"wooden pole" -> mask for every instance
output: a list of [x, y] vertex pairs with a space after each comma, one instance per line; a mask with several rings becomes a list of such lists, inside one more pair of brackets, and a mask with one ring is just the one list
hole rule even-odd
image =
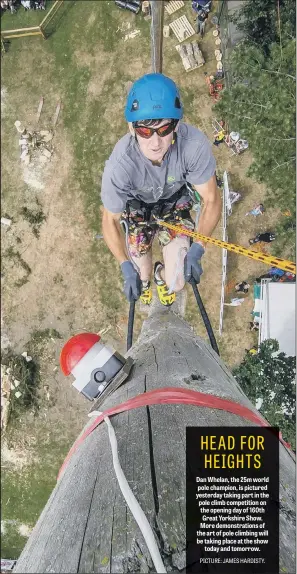
[[[52, 13], [56, 7], [59, 3], [59, 0], [56, 0], [55, 2], [49, 11], [45, 16], [42, 21], [41, 20], [40, 26], [46, 25], [45, 22], [48, 21], [49, 17]], [[61, 2], [60, 3], [61, 5]]]
[[[114, 471], [106, 423], [102, 423], [85, 440], [71, 458], [40, 517], [14, 570], [15, 573], [118, 573], [155, 571], [143, 537], [121, 493]], [[185, 442], [186, 426], [254, 426], [239, 416], [219, 410], [181, 405], [155, 405], [136, 409], [110, 418], [117, 437], [120, 462], [130, 486], [153, 528], [167, 572], [185, 572], [186, 558], [185, 474], [186, 470]], [[189, 325], [170, 310], [153, 307], [151, 315], [144, 323], [140, 337], [129, 353], [135, 360], [132, 377], [110, 397], [109, 396], [99, 410], [106, 410], [144, 392], [167, 386], [191, 389], [233, 400], [257, 412], [222, 361], [200, 337], [196, 337]], [[295, 542], [295, 459], [280, 443], [280, 567], [280, 571], [295, 572], [294, 546]], [[212, 571], [216, 572], [217, 565], [212, 564]]]
[[39, 29], [41, 34], [44, 40], [45, 39], [46, 39], [45, 35], [43, 31], [42, 26], [39, 26]]
[[153, 73], [162, 73], [162, 56], [163, 34], [164, 3], [163, 0], [151, 0], [151, 35], [152, 57], [152, 69]]

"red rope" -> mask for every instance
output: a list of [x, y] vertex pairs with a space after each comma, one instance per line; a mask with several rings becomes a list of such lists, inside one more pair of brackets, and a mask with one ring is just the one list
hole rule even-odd
[[[263, 427], [270, 427], [269, 423], [259, 414], [240, 404], [215, 396], [182, 388], [168, 387], [147, 392], [139, 395], [121, 404], [107, 410], [97, 417], [91, 425], [76, 441], [68, 453], [59, 471], [58, 478], [59, 479], [68, 462], [78, 447], [95, 428], [103, 421], [106, 416], [110, 416], [144, 406], [159, 404], [184, 404], [201, 407], [206, 407], [216, 409], [223, 410], [242, 417]], [[288, 448], [291, 446], [283, 440], [281, 433], [279, 433], [279, 439], [282, 444]]]

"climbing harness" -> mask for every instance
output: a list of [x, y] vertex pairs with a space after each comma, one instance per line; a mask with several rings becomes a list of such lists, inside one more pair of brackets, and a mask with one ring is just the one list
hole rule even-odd
[[[164, 218], [175, 219], [181, 223], [184, 219], [191, 220], [190, 212], [191, 202], [200, 207], [200, 198], [196, 191], [186, 182], [174, 195], [167, 199], [160, 200], [155, 204], [151, 205], [137, 199], [132, 199], [127, 201], [125, 214], [121, 221], [125, 231], [125, 238], [127, 253], [131, 262], [139, 274], [140, 270], [136, 262], [132, 257], [129, 242], [129, 234], [134, 234], [139, 227], [143, 232], [150, 233], [146, 228], [150, 228], [152, 235], [155, 229], [160, 226], [167, 227], [176, 231], [180, 234], [181, 227], [169, 224], [165, 224]], [[171, 284], [168, 289], [167, 285], [157, 285], [157, 288], [160, 301], [165, 305], [171, 305], [175, 299], [175, 295], [174, 291], [177, 277], [183, 263], [182, 252], [182, 248], [179, 253], [176, 272]], [[219, 351], [213, 331], [207, 314], [196, 284], [193, 280], [191, 283], [197, 303], [209, 337], [210, 343], [215, 352], [219, 355]], [[128, 324], [127, 345], [127, 352], [132, 347], [133, 337], [133, 331], [135, 308], [135, 300], [130, 303]], [[181, 205], [181, 209], [176, 208], [178, 202], [184, 196], [189, 196], [189, 202]], [[186, 235], [187, 228], [182, 226], [183, 234]], [[197, 222], [199, 215], [199, 211], [196, 217]], [[162, 215], [163, 219], [159, 219]]]
[[[187, 194], [190, 200], [199, 206], [200, 198], [195, 190], [192, 189], [190, 185], [186, 184], [182, 188], [175, 193], [172, 197], [166, 200], [161, 200], [156, 204], [150, 205], [136, 199], [129, 200], [126, 205], [125, 217], [120, 220], [125, 230], [125, 239], [127, 252], [130, 260], [138, 272], [140, 271], [136, 263], [131, 254], [128, 236], [131, 232], [135, 231], [137, 227], [145, 227], [149, 226], [152, 230], [160, 225], [175, 230], [179, 235], [181, 231], [185, 235], [192, 236], [192, 232], [184, 227], [169, 224], [163, 220], [159, 219], [161, 214], [166, 218], [174, 218], [180, 221], [190, 218], [189, 211], [190, 206], [187, 204], [185, 209], [175, 210], [177, 201]], [[219, 349], [211, 325], [196, 284], [193, 279], [190, 282], [206, 329], [209, 337], [210, 343], [214, 351], [219, 355]], [[180, 260], [182, 260], [182, 250], [180, 250], [176, 272], [171, 285], [169, 287], [157, 284], [157, 288], [160, 301], [164, 304], [172, 304], [175, 297], [174, 291], [178, 273], [180, 272]], [[133, 341], [133, 331], [135, 308], [135, 301], [131, 301], [129, 311], [127, 342], [127, 351], [131, 348]], [[196, 223], [199, 216], [197, 212]]]
[[[178, 196], [181, 197], [184, 191], [184, 187], [170, 199], [169, 206], [165, 204], [166, 200], [158, 205], [157, 211], [156, 206], [151, 208], [146, 204], [137, 200], [131, 200], [130, 206], [138, 207], [141, 210], [149, 208], [149, 213], [145, 210], [145, 214], [148, 219], [146, 221], [142, 218], [142, 225], [148, 225], [148, 221], [152, 227], [158, 225], [170, 229], [178, 234], [182, 234], [194, 239], [199, 239], [238, 254], [243, 255], [251, 259], [256, 260], [285, 271], [289, 271], [296, 276], [296, 264], [290, 261], [275, 257], [227, 242], [209, 237], [199, 233], [190, 230], [179, 224], [175, 225], [160, 218], [160, 213], [165, 212], [169, 218], [169, 209], [175, 206]], [[190, 283], [192, 286], [197, 303], [207, 331], [212, 348], [219, 354], [218, 348], [212, 328], [196, 284], [192, 279]], [[130, 304], [128, 328], [129, 337], [127, 339], [127, 351], [132, 346], [134, 314], [135, 308], [135, 301], [134, 305]], [[126, 238], [126, 243], [128, 254], [130, 255], [128, 239], [129, 227], [125, 220]], [[183, 213], [175, 217], [182, 219]], [[133, 263], [138, 270], [137, 266], [133, 260]], [[174, 289], [170, 285], [170, 291]], [[188, 191], [191, 191], [187, 185]], [[139, 202], [136, 205], [135, 201]]]

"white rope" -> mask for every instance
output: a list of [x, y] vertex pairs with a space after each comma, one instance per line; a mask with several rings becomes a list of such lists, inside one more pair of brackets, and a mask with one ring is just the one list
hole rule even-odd
[[[108, 428], [109, 438], [112, 452], [113, 464], [119, 486], [128, 506], [130, 509], [141, 531], [148, 548], [152, 560], [157, 573], [166, 574], [166, 570], [162, 560], [156, 540], [152, 529], [142, 509], [134, 495], [128, 483], [119, 461], [116, 435], [112, 425], [108, 416], [104, 417], [104, 419]], [[103, 414], [99, 411], [93, 411], [88, 416], [97, 416]]]

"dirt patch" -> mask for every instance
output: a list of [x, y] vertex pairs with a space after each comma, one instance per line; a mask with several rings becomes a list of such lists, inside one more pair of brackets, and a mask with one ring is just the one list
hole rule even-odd
[[77, 50], [74, 51], [74, 56], [78, 67], [83, 66], [93, 68], [99, 67], [105, 65], [108, 60], [113, 58], [113, 52], [106, 52], [102, 49], [93, 53]]
[[102, 93], [103, 90], [105, 85], [110, 79], [110, 70], [106, 70], [101, 72], [97, 71], [92, 77], [92, 78], [89, 83], [88, 88], [88, 95], [90, 99], [98, 99]]
[[[66, 328], [65, 315], [68, 315], [71, 309], [75, 316], [73, 328], [86, 327], [86, 308], [90, 322], [94, 308], [86, 303], [86, 292], [92, 293], [93, 289], [87, 277], [84, 266], [88, 248], [93, 238], [87, 227], [83, 213], [84, 209], [78, 189], [67, 187], [72, 167], [72, 154], [65, 137], [61, 135], [56, 137], [56, 153], [51, 163], [46, 184], [39, 197], [46, 219], [41, 227], [39, 239], [33, 236], [28, 224], [18, 220], [12, 229], [9, 238], [11, 244], [21, 232], [21, 245], [27, 247], [20, 249], [22, 256], [31, 269], [30, 281], [21, 288], [11, 292], [14, 271], [8, 276], [4, 285], [5, 303], [3, 321], [10, 331], [10, 337], [16, 346], [24, 344], [32, 328], [42, 329], [49, 326], [63, 332]], [[101, 307], [97, 300], [97, 311]], [[71, 196], [76, 200], [71, 202]]]
[[96, 20], [96, 16], [95, 12], [92, 12], [89, 17], [87, 21], [87, 28], [89, 28], [93, 25]]
[[[116, 86], [118, 75], [118, 63], [117, 54], [110, 52], [99, 51], [98, 53], [92, 54], [76, 50], [74, 54], [78, 66], [85, 66], [89, 68], [91, 75], [88, 87], [88, 97], [89, 101], [93, 99], [98, 99], [101, 95], [106, 84], [114, 81]], [[128, 74], [131, 79], [131, 83], [145, 71], [150, 72], [149, 68], [145, 70], [143, 59], [135, 56], [129, 60], [129, 68]], [[122, 95], [126, 96], [125, 82], [123, 86], [120, 78], [118, 81], [119, 87], [119, 92], [121, 97], [120, 106], [121, 114], [123, 106]], [[113, 95], [113, 99], [112, 103], [113, 109], [118, 99]], [[107, 60], [109, 63], [108, 67], [106, 64]], [[117, 115], [113, 113], [113, 118]]]
[[21, 471], [25, 467], [37, 461], [36, 457], [33, 457], [32, 452], [28, 447], [25, 451], [23, 448], [17, 447], [13, 448], [9, 448], [7, 444], [4, 439], [1, 446], [1, 456], [3, 468], [7, 466], [11, 469], [12, 467], [14, 470]]
[[[5, 263], [3, 283], [3, 322], [7, 347], [11, 344], [14, 351], [21, 353], [29, 347], [33, 333], [51, 328], [60, 333], [61, 339], [50, 339], [40, 348], [36, 349], [35, 355], [41, 366], [40, 412], [36, 420], [29, 412], [22, 417], [14, 444], [19, 444], [24, 431], [27, 439], [23, 445], [24, 451], [6, 449], [4, 453], [6, 463], [20, 468], [32, 461], [28, 441], [35, 436], [39, 425], [49, 424], [49, 428], [56, 424], [60, 426], [67, 408], [71, 422], [70, 428], [63, 430], [64, 441], [83, 426], [88, 405], [71, 387], [71, 382], [60, 373], [59, 356], [63, 344], [73, 334], [84, 331], [99, 331], [104, 314], [100, 300], [100, 293], [90, 258], [90, 251], [93, 241], [93, 235], [87, 224], [80, 190], [71, 177], [74, 161], [69, 143], [65, 134], [60, 131], [55, 137], [55, 152], [49, 166], [43, 190], [37, 193], [46, 219], [41, 225], [39, 238], [35, 237], [28, 222], [22, 219], [19, 213], [14, 214], [14, 221], [9, 234], [6, 233], [2, 243], [4, 254], [9, 247], [19, 250], [22, 258], [31, 270], [27, 282], [18, 288], [14, 286], [20, 272], [14, 261], [4, 257]], [[33, 201], [33, 197], [28, 197], [27, 204]]]
[[5, 331], [3, 316], [3, 308], [1, 311], [1, 345], [2, 353], [11, 347], [11, 342], [8, 336]]
[[18, 528], [18, 531], [21, 536], [28, 538], [33, 530], [34, 529], [26, 524], [20, 524]]
[[[112, 52], [108, 53], [100, 50], [94, 54], [83, 52], [76, 50], [74, 53], [78, 67], [84, 66], [90, 68], [91, 76], [88, 87], [88, 99], [96, 99], [100, 97], [107, 81], [110, 81], [115, 75], [113, 63], [114, 55]], [[110, 61], [110, 65], [106, 66], [106, 61]]]
[[45, 185], [44, 180], [46, 176], [45, 171], [45, 166], [36, 161], [33, 160], [30, 165], [24, 168], [23, 177], [24, 181], [28, 186], [34, 190], [40, 191], [44, 189]]
[[2, 87], [1, 90], [1, 117], [4, 117], [5, 115], [6, 102], [7, 96], [7, 89], [4, 87]]

